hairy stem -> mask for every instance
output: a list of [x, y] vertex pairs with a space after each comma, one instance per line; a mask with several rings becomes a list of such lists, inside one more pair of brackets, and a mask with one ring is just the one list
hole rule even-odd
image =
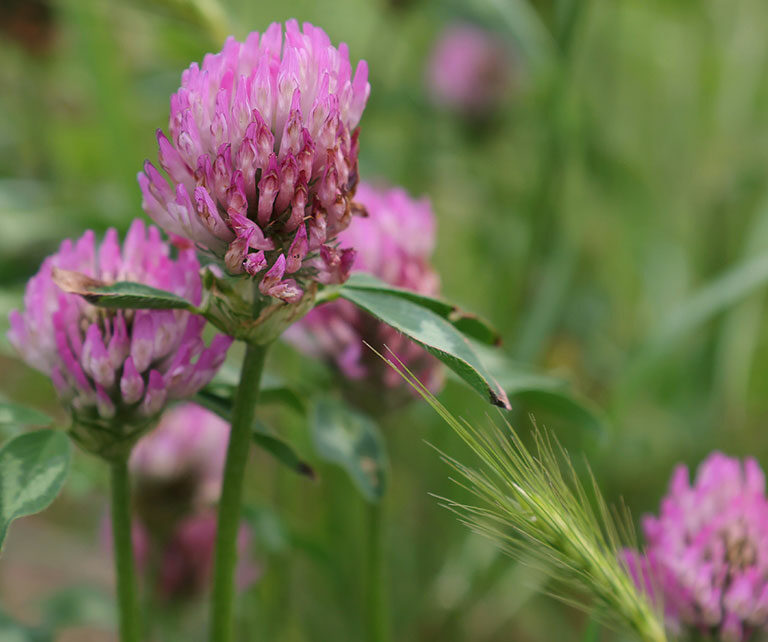
[[137, 598], [135, 569], [132, 542], [130, 484], [126, 459], [111, 464], [111, 513], [118, 602], [120, 642], [137, 642], [141, 641], [139, 612]]
[[251, 437], [251, 432], [267, 347], [248, 344], [242, 366], [240, 382], [236, 392], [232, 414], [231, 429], [219, 506], [213, 581], [210, 642], [232, 642], [235, 587], [234, 583], [237, 558], [237, 536], [240, 522], [243, 484]]

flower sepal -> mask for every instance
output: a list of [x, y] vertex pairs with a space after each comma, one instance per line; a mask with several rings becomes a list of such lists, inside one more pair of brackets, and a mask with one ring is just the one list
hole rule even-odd
[[102, 418], [98, 413], [86, 412], [79, 412], [73, 408], [72, 414], [73, 420], [68, 432], [71, 438], [84, 450], [101, 458], [110, 463], [126, 461], [138, 440], [152, 429], [157, 421], [157, 415], [146, 417], [139, 416], [132, 414], [125, 416], [117, 414], [110, 419]]
[[204, 300], [201, 312], [210, 323], [234, 339], [253, 345], [268, 345], [274, 341], [291, 325], [305, 316], [314, 307], [318, 289], [317, 283], [309, 283], [298, 299], [290, 303], [261, 293], [249, 278], [218, 275], [209, 269], [203, 273]]

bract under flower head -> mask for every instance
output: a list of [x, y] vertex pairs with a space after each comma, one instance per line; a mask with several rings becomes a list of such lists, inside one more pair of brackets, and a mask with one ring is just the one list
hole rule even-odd
[[146, 226], [138, 220], [133, 223], [121, 248], [116, 230], [110, 228], [101, 244], [96, 245], [94, 233], [88, 230], [77, 242], [63, 241], [58, 252], [44, 261], [39, 271], [27, 284], [23, 312], [13, 311], [10, 317], [11, 329], [7, 337], [27, 363], [50, 376], [60, 397], [73, 413], [72, 435], [85, 449], [109, 459], [125, 457], [137, 439], [152, 424], [169, 400], [188, 397], [210, 381], [225, 358], [231, 339], [224, 336], [216, 336], [207, 349], [202, 339], [204, 319], [182, 310], [107, 310], [93, 306], [77, 295], [65, 293], [53, 282], [54, 269], [73, 271], [104, 282], [134, 281], [172, 292], [198, 304], [201, 296], [199, 266], [193, 250], [181, 250], [175, 260], [156, 227]]
[[652, 595], [663, 599], [668, 621], [673, 628], [708, 634], [725, 642], [739, 642], [749, 639], [756, 630], [765, 629], [768, 624], [768, 501], [765, 495], [765, 478], [757, 462], [749, 457], [742, 462], [715, 452], [700, 466], [694, 484], [690, 485], [687, 467], [679, 466], [674, 472], [667, 495], [662, 501], [659, 517], [646, 516], [643, 521], [643, 529], [647, 542], [647, 560], [630, 557], [630, 566], [638, 583], [648, 588]]
[[180, 90], [171, 97], [170, 138], [158, 130], [159, 159], [172, 184], [148, 161], [139, 177], [145, 211], [167, 232], [183, 236], [222, 259], [230, 274], [246, 273], [259, 278], [260, 293], [293, 303], [303, 298], [307, 281], [340, 282], [348, 275], [340, 268], [346, 253], [332, 245], [337, 234], [348, 226], [355, 207], [352, 202], [357, 182], [358, 124], [370, 91], [365, 61], [359, 63], [353, 76], [346, 44], [334, 47], [322, 29], [290, 20], [284, 30], [275, 22], [261, 35], [253, 31], [242, 44], [230, 37], [219, 54], [205, 56], [202, 67], [194, 64], [183, 73]]
[[[415, 200], [400, 188], [383, 190], [361, 183], [357, 197], [368, 212], [367, 217], [355, 218], [349, 228], [339, 235], [340, 241], [356, 248], [352, 269], [372, 274], [391, 285], [428, 295], [436, 295], [439, 289], [439, 278], [429, 263], [435, 240], [435, 219], [427, 199]], [[304, 352], [330, 361], [348, 379], [373, 383], [379, 395], [381, 382], [389, 389], [403, 388], [403, 380], [397, 372], [390, 368], [363, 343], [367, 342], [381, 352], [391, 349], [430, 390], [437, 390], [442, 382], [441, 369], [437, 360], [388, 325], [380, 323], [347, 301], [338, 300], [317, 307], [287, 331], [286, 337]]]

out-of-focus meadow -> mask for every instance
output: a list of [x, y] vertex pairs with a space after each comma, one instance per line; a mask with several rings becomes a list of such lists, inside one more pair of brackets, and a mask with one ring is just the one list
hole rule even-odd
[[[239, 0], [7, 1], [0, 12], [0, 397], [42, 407], [62, 419], [50, 382], [17, 359], [4, 337], [9, 309], [19, 307], [25, 281], [63, 238], [115, 226], [122, 232], [141, 210], [136, 174], [156, 152], [155, 128], [167, 126], [169, 96], [178, 86], [181, 71], [209, 51], [218, 51], [228, 32], [238, 37], [293, 16], [324, 27], [334, 42], [348, 42], [351, 58], [368, 60], [372, 92], [361, 126], [360, 175], [430, 197], [439, 222], [436, 262], [445, 296], [490, 319], [504, 335], [504, 350], [522, 365], [567, 379], [574, 397], [595, 408], [591, 415], [545, 404], [535, 393], [512, 395], [514, 425], [525, 435], [531, 412], [579, 458], [585, 453], [609, 502], [623, 497], [636, 517], [656, 507], [675, 461], [697, 464], [712, 448], [768, 460], [768, 328], [764, 285], [768, 282], [768, 6], [762, 0], [625, 0], [616, 3], [591, 0], [318, 0], [275, 4]], [[385, 431], [391, 466], [387, 537], [393, 640], [459, 642], [582, 640], [587, 623], [583, 615], [539, 594], [543, 581], [534, 570], [506, 559], [468, 530], [430, 494], [462, 497], [433, 447], [471, 461], [457, 437], [421, 402], [392, 415]], [[243, 639], [279, 641], [361, 640], [363, 529], [366, 507], [343, 472], [315, 460], [304, 423], [295, 413], [268, 408], [264, 416], [316, 464], [321, 479], [313, 483], [280, 468], [260, 452], [253, 456], [247, 493], [256, 528], [254, 556], [262, 566], [262, 579], [241, 597]], [[101, 466], [80, 453], [64, 493], [48, 512], [15, 524], [0, 562], [0, 607], [32, 624], [50, 618], [91, 620], [95, 632], [111, 617], [99, 596], [110, 587], [111, 569], [98, 532], [106, 507]], [[425, 80], [430, 53], [442, 30], [456, 21], [476, 23], [492, 32], [507, 45], [509, 81], [492, 111], [467, 114], [433, 100]], [[268, 371], [298, 389], [323, 370], [282, 344], [269, 356]], [[451, 379], [439, 398], [456, 414], [486, 422], [486, 405]], [[198, 604], [161, 617], [182, 622], [186, 632], [158, 638], [196, 640], [205, 610]], [[85, 630], [69, 628], [69, 640], [87, 640]], [[80, 587], [74, 597], [58, 593], [72, 583]]]

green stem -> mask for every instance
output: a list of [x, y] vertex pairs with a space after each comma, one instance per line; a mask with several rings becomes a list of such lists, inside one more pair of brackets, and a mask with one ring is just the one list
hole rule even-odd
[[383, 499], [368, 506], [367, 561], [367, 575], [365, 579], [366, 605], [366, 626], [367, 642], [389, 642], [390, 638], [389, 625], [389, 616], [386, 575], [384, 570], [385, 562], [384, 514]]
[[243, 484], [251, 437], [251, 431], [259, 392], [259, 388], [267, 347], [248, 344], [242, 366], [241, 377], [234, 401], [229, 442], [219, 505], [214, 570], [210, 635], [210, 642], [229, 642], [233, 641], [234, 581], [237, 553], [236, 541], [240, 522]]
[[120, 642], [140, 642], [141, 636], [132, 541], [130, 491], [130, 482], [126, 460], [111, 463], [111, 512], [118, 601]]

